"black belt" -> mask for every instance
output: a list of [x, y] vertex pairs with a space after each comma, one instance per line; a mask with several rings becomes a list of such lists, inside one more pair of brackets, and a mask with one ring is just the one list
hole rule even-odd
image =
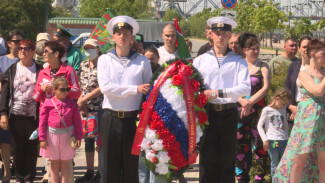
[[213, 104], [209, 103], [209, 106], [210, 110], [215, 111], [222, 111], [232, 109], [238, 106], [237, 105], [236, 103], [219, 104]]
[[137, 109], [136, 111], [115, 111], [108, 109], [104, 109], [111, 115], [117, 117], [121, 119], [125, 118], [134, 117], [138, 114], [138, 113]]

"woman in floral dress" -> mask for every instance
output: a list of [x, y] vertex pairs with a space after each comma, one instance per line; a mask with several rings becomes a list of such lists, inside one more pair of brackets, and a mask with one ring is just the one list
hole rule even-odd
[[310, 60], [310, 67], [304, 71], [299, 73], [299, 86], [301, 90], [302, 96], [301, 100], [298, 105], [298, 112], [295, 117], [294, 125], [284, 154], [275, 172], [274, 182], [281, 183], [299, 183], [303, 182], [314, 183], [318, 182], [325, 183], [325, 132], [325, 103], [324, 105], [325, 97], [325, 71], [323, 67], [325, 66], [325, 44], [314, 38], [307, 46], [307, 54]]

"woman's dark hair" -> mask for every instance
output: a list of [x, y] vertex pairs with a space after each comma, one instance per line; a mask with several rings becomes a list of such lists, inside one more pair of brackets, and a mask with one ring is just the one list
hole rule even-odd
[[238, 39], [239, 44], [241, 48], [248, 48], [253, 46], [257, 43], [259, 43], [259, 39], [258, 38], [255, 34], [251, 33], [243, 33], [243, 35], [242, 33]]
[[151, 52], [157, 55], [159, 57], [157, 58], [161, 58], [159, 56], [159, 53], [157, 49], [153, 46], [148, 46], [144, 52], [144, 54], [147, 52]]
[[61, 59], [65, 53], [65, 49], [63, 45], [57, 41], [48, 41], [45, 43], [45, 47], [48, 47], [54, 52], [52, 53], [59, 52], [58, 58], [61, 62]]
[[313, 39], [309, 36], [304, 36], [300, 38], [299, 41], [299, 45], [298, 45], [300, 49], [302, 41], [307, 40], [311, 41]]
[[22, 38], [23, 37], [23, 33], [21, 31], [17, 30], [13, 30], [9, 32], [6, 36], [6, 41], [8, 41], [13, 40], [11, 39], [15, 36], [19, 36], [19, 34]]
[[25, 45], [31, 48], [32, 51], [35, 51], [35, 43], [32, 41], [27, 39], [23, 39], [23, 40], [19, 42], [19, 46], [24, 45]]
[[320, 49], [325, 48], [325, 43], [322, 42], [317, 39], [314, 39], [310, 41], [307, 46], [307, 55], [310, 59], [311, 55], [311, 52], [313, 51], [317, 52]]

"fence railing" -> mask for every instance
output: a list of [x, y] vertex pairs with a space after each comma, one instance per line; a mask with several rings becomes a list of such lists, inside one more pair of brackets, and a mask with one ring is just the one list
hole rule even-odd
[[[258, 58], [260, 60], [264, 62], [269, 62], [272, 58], [277, 56], [277, 54], [260, 54]], [[195, 58], [197, 54], [197, 52], [191, 52], [192, 59], [193, 58]]]

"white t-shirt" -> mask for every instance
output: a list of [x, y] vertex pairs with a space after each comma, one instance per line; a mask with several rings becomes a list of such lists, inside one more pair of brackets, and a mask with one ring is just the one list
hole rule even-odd
[[[263, 142], [267, 141], [268, 140], [288, 140], [288, 125], [286, 117], [286, 109], [284, 108], [279, 109], [275, 109], [269, 106], [266, 106], [262, 111], [257, 127], [259, 134]], [[265, 123], [265, 132], [263, 128], [263, 127]]]
[[165, 62], [176, 58], [178, 56], [178, 52], [177, 48], [176, 51], [172, 54], [171, 54], [166, 50], [164, 46], [162, 46], [157, 49], [159, 53], [159, 58], [160, 56], [158, 63], [161, 65]]
[[17, 63], [17, 67], [16, 74], [14, 79], [13, 94], [14, 92], [12, 113], [16, 115], [29, 116], [34, 116], [36, 111], [36, 103], [32, 96], [34, 92], [35, 88], [36, 80], [36, 65], [34, 64], [30, 67], [25, 67], [23, 66], [19, 63]]

